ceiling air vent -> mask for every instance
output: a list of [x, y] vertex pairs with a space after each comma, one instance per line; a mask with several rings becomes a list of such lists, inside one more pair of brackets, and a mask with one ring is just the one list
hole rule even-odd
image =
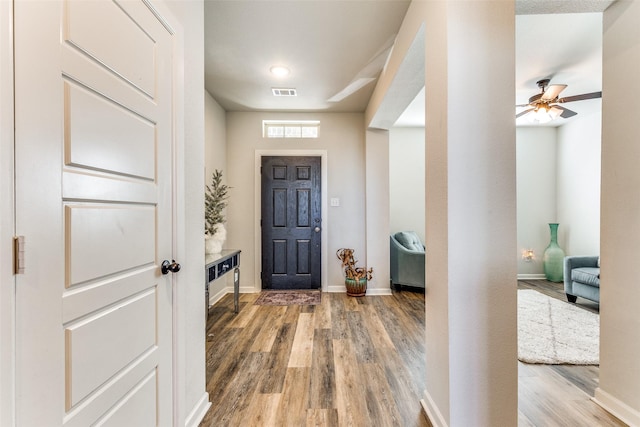
[[272, 92], [274, 96], [297, 96], [296, 89], [294, 88], [272, 88]]

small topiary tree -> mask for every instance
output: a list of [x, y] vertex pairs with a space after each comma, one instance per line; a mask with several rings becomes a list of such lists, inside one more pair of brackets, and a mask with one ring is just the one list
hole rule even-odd
[[216, 168], [212, 174], [212, 178], [211, 185], [206, 185], [205, 198], [205, 232], [209, 235], [215, 234], [217, 225], [226, 222], [223, 213], [224, 208], [227, 206], [228, 192], [229, 187], [222, 183], [222, 172]]

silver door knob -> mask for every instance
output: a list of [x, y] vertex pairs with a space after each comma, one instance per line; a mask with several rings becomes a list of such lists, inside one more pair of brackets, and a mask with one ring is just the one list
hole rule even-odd
[[321, 228], [316, 226], [314, 229], [314, 230], [316, 233], [320, 232], [321, 229], [319, 229]]

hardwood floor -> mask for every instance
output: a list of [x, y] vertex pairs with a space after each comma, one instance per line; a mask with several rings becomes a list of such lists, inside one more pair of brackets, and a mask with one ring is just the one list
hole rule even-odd
[[[626, 424], [607, 412], [591, 400], [598, 385], [599, 366], [551, 365], [526, 364], [519, 362], [519, 426], [626, 426]], [[518, 289], [533, 289], [554, 298], [567, 302], [564, 292], [563, 284], [542, 280], [519, 280]], [[599, 304], [579, 297], [575, 305], [588, 311], [599, 313]]]
[[[258, 294], [241, 294], [239, 315], [234, 315], [232, 295], [228, 295], [211, 307], [207, 328], [207, 387], [212, 405], [200, 427], [244, 426], [431, 426], [418, 403], [425, 388], [424, 311], [424, 294], [404, 291], [394, 292], [392, 296], [351, 298], [343, 294], [323, 293], [321, 306], [253, 306]], [[589, 399], [597, 385], [598, 367], [530, 365], [519, 363], [519, 426], [625, 426]], [[519, 288], [532, 288], [561, 299], [565, 296], [554, 283], [543, 281], [520, 281]]]
[[418, 402], [425, 388], [424, 337], [424, 294], [409, 292], [395, 292], [393, 296], [352, 298], [345, 294], [323, 293], [321, 306], [253, 306], [258, 294], [241, 294], [240, 313], [234, 317], [232, 299], [229, 294], [211, 308], [207, 331], [207, 387], [212, 405], [201, 426], [396, 426], [430, 426]]

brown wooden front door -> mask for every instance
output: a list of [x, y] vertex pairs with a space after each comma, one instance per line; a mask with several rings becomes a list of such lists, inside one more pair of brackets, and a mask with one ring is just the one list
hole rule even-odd
[[263, 156], [262, 161], [261, 207], [262, 215], [262, 289], [318, 289], [321, 285], [321, 158], [300, 156], [282, 157]]

